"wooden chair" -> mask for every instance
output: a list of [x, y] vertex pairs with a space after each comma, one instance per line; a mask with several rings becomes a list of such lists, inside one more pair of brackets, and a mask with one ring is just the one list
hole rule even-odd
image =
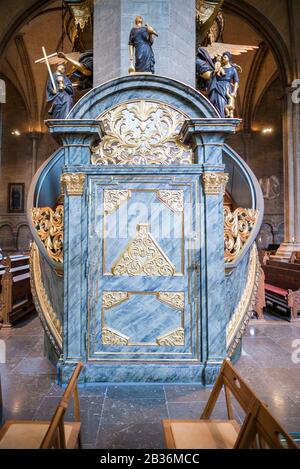
[[[266, 408], [259, 400], [255, 394], [234, 369], [228, 360], [225, 360], [222, 366], [218, 377], [209, 399], [199, 420], [163, 420], [163, 425], [167, 449], [228, 449], [254, 447], [254, 441], [257, 433], [264, 437], [270, 447], [280, 444], [280, 440], [276, 437], [277, 433], [282, 435], [287, 443], [288, 447], [297, 448], [297, 445], [268, 412]], [[210, 419], [220, 394], [224, 386], [228, 420], [214, 420]], [[232, 394], [246, 415], [243, 425], [241, 427], [234, 417], [231, 395]], [[287, 446], [283, 444], [283, 449]], [[261, 432], [263, 427], [264, 433]]]
[[[74, 449], [77, 445], [81, 449], [81, 436], [80, 432], [81, 428], [79, 404], [77, 384], [77, 379], [81, 371], [83, 364], [79, 361], [75, 369], [53, 417], [51, 422], [43, 421], [30, 421], [26, 420], [14, 421], [7, 421], [0, 430], [0, 449]], [[75, 422], [64, 422], [64, 416], [72, 396], [74, 399], [74, 406]]]

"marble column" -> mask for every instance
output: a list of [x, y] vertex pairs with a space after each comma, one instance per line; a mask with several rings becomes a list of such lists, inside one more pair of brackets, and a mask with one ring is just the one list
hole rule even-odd
[[195, 43], [196, 39], [195, 26], [195, 0], [147, 0], [94, 0], [94, 51], [94, 87], [112, 79], [128, 74], [129, 58], [128, 40], [130, 31], [134, 24], [135, 16], [139, 15], [143, 16], [145, 22], [150, 24], [159, 32], [159, 37], [155, 39], [153, 47], [156, 63], [154, 73], [174, 78], [195, 87]]
[[64, 302], [64, 321], [63, 360], [83, 360], [85, 351], [84, 336], [81, 329], [86, 327], [87, 310], [88, 306], [84, 300], [86, 296], [86, 273], [85, 268], [87, 256], [87, 245], [86, 241], [87, 231], [87, 217], [88, 207], [85, 195], [86, 181], [86, 174], [82, 171], [83, 166], [90, 164], [90, 147], [94, 139], [102, 135], [101, 122], [92, 120], [53, 120], [47, 122], [50, 132], [64, 148], [64, 171], [61, 178], [61, 184], [64, 195]]
[[225, 166], [222, 161], [222, 149], [226, 135], [234, 132], [240, 123], [239, 119], [194, 119], [185, 122], [181, 131], [181, 137], [183, 142], [192, 146], [196, 161], [202, 168], [202, 193], [200, 202], [204, 207], [201, 223], [201, 239], [206, 240], [200, 250], [201, 282], [200, 291], [202, 318], [202, 333], [203, 355], [202, 359], [205, 365], [204, 376], [204, 381], [207, 385], [215, 382], [222, 362], [226, 355], [226, 328], [227, 324], [224, 314], [225, 269], [224, 256], [224, 227], [223, 198], [228, 178], [224, 171]]
[[276, 258], [284, 260], [289, 260], [293, 251], [300, 251], [300, 137], [299, 133], [300, 123], [300, 104], [295, 101], [295, 88], [291, 87], [287, 91], [284, 104], [284, 133], [284, 206], [285, 228], [285, 238], [284, 242], [277, 251]]

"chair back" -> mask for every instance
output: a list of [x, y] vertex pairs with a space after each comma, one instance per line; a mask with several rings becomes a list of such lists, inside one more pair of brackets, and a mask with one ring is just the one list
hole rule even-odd
[[201, 419], [209, 419], [213, 412], [216, 403], [220, 395], [222, 388], [224, 387], [227, 411], [228, 419], [233, 419], [234, 417], [231, 399], [231, 394], [233, 395], [245, 413], [246, 415], [257, 397], [245, 382], [232, 366], [228, 359], [223, 361], [223, 363], [218, 377], [206, 406], [201, 416]]
[[235, 445], [235, 449], [247, 449], [251, 448], [256, 449], [300, 449], [296, 443], [277, 421], [262, 402], [258, 400], [256, 400], [253, 405], [246, 418], [240, 432]]
[[66, 441], [64, 425], [64, 416], [69, 404], [71, 398], [75, 399], [74, 400], [74, 410], [75, 420], [80, 423], [80, 414], [78, 394], [77, 381], [79, 375], [83, 366], [83, 365], [80, 361], [76, 367], [73, 373], [65, 390], [58, 406], [43, 440], [40, 447], [42, 449], [66, 449]]

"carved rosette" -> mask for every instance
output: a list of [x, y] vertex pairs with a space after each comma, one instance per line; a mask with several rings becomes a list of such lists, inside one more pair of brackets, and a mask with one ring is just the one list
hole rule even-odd
[[224, 195], [225, 193], [227, 182], [228, 184], [229, 177], [227, 174], [218, 172], [213, 172], [211, 173], [204, 173], [202, 177], [203, 178], [204, 192], [207, 195], [220, 195], [218, 194]]
[[82, 196], [84, 192], [85, 178], [86, 178], [85, 174], [80, 173], [68, 174], [70, 173], [66, 173], [61, 175], [61, 183], [62, 193], [66, 193], [70, 196]]
[[173, 331], [172, 331], [165, 335], [157, 338], [156, 341], [159, 346], [184, 346], [184, 329], [180, 327]]
[[104, 211], [109, 214], [111, 214], [119, 208], [122, 203], [127, 201], [131, 196], [131, 191], [129, 190], [104, 190]]
[[157, 196], [160, 201], [164, 204], [171, 210], [176, 213], [177, 212], [178, 213], [183, 212], [184, 206], [184, 200], [183, 191], [179, 190], [161, 190], [157, 191]]
[[109, 309], [115, 306], [128, 300], [130, 295], [126, 292], [116, 292], [110, 291], [112, 292], [103, 292], [103, 308], [105, 309]]
[[102, 341], [103, 345], [113, 345], [117, 346], [124, 345], [128, 345], [129, 341], [129, 337], [128, 337], [113, 329], [108, 327], [104, 327], [102, 330]]
[[106, 134], [98, 146], [92, 148], [91, 160], [92, 164], [143, 165], [193, 164], [193, 151], [179, 140], [179, 132], [183, 123], [188, 116], [164, 103], [141, 100], [121, 104], [107, 111], [98, 117], [103, 123]]
[[232, 213], [229, 207], [224, 206], [224, 240], [225, 258], [225, 262], [233, 262], [238, 256], [249, 238], [257, 220], [259, 214], [258, 210], [238, 208]]
[[63, 236], [64, 224], [63, 219], [64, 209], [62, 205], [58, 205], [54, 211], [50, 207], [40, 208], [32, 208], [32, 220], [35, 228], [50, 258], [56, 262], [63, 263]]
[[157, 296], [158, 300], [169, 305], [170, 306], [177, 309], [183, 310], [184, 308], [184, 293], [182, 292], [159, 292]]
[[175, 267], [163, 251], [156, 242], [149, 231], [149, 224], [139, 224], [137, 227], [137, 233], [134, 239], [130, 242], [121, 256], [114, 265], [112, 269], [113, 275], [118, 276], [171, 276], [175, 275]]

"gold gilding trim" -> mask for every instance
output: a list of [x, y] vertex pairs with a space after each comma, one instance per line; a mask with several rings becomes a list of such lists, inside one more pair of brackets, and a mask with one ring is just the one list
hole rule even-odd
[[144, 100], [139, 100], [123, 103], [103, 113], [98, 119], [102, 121], [106, 134], [100, 143], [92, 149], [91, 164], [146, 165], [159, 164], [163, 165], [178, 164], [193, 164], [193, 151], [179, 140], [179, 132], [186, 118], [186, 115], [164, 103]]
[[72, 174], [68, 173], [65, 173], [61, 175], [61, 183], [62, 193], [66, 193], [70, 196], [82, 196], [84, 192], [84, 188], [86, 175], [81, 173], [76, 173]]
[[63, 217], [64, 213], [64, 207], [60, 205], [54, 210], [48, 207], [40, 208], [32, 208], [32, 218], [33, 224], [50, 258], [56, 262], [63, 263], [63, 241], [64, 221]]
[[156, 340], [158, 345], [161, 346], [183, 346], [185, 345], [184, 336], [184, 329], [180, 327], [175, 330], [168, 333], [163, 336], [157, 338]]
[[112, 274], [116, 276], [174, 276], [176, 272], [175, 267], [163, 251], [156, 242], [149, 231], [149, 224], [139, 224], [137, 227], [137, 234], [129, 243], [121, 255], [112, 268]]
[[158, 300], [169, 305], [170, 306], [177, 309], [184, 310], [184, 293], [182, 292], [159, 292], [157, 295]]
[[232, 213], [229, 206], [224, 206], [224, 240], [225, 262], [233, 262], [239, 255], [244, 246], [248, 240], [258, 218], [259, 211], [254, 209], [248, 209], [238, 208]]
[[158, 190], [156, 194], [157, 194], [158, 199], [162, 202], [171, 210], [176, 213], [177, 212], [183, 212], [184, 206], [184, 200], [183, 191], [181, 190]]
[[102, 341], [103, 345], [128, 345], [129, 339], [130, 338], [113, 329], [108, 327], [104, 327], [102, 330]]
[[233, 347], [232, 341], [236, 336], [245, 320], [248, 322], [249, 320], [247, 313], [251, 308], [251, 304], [253, 299], [253, 293], [255, 289], [255, 285], [257, 277], [257, 266], [259, 266], [257, 251], [255, 244], [251, 250], [249, 262], [247, 282], [239, 303], [236, 308], [226, 329], [227, 347]]
[[62, 348], [62, 340], [63, 328], [59, 319], [51, 304], [43, 284], [42, 277], [40, 262], [40, 255], [37, 247], [35, 243], [32, 243], [31, 256], [30, 271], [31, 286], [34, 303], [38, 312], [42, 315], [46, 323], [46, 325], [49, 329], [50, 334], [54, 339], [61, 352]]
[[105, 291], [102, 298], [103, 302], [103, 308], [105, 309], [109, 309], [128, 300], [129, 296], [128, 292], [123, 292]]
[[203, 178], [204, 192], [207, 195], [220, 195], [218, 194], [224, 195], [229, 178], [228, 174], [223, 173], [219, 172], [213, 172], [211, 173], [204, 173], [202, 177]]
[[117, 210], [123, 202], [126, 202], [130, 197], [131, 199], [131, 191], [129, 190], [104, 190], [104, 209], [106, 213], [111, 214]]

